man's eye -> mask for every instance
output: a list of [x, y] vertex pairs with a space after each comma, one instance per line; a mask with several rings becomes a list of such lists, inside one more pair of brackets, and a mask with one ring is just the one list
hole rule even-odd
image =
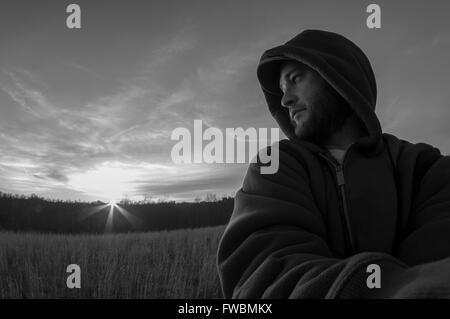
[[292, 81], [292, 82], [296, 83], [301, 79], [302, 75], [300, 74], [293, 76]]

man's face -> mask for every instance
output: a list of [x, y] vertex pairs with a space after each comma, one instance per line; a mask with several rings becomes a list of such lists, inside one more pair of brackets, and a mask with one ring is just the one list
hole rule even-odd
[[289, 115], [297, 137], [321, 145], [335, 132], [340, 129], [351, 112], [346, 101], [315, 71], [306, 65], [296, 61], [287, 61], [282, 64], [280, 70], [280, 88], [283, 93], [281, 104], [289, 109]]

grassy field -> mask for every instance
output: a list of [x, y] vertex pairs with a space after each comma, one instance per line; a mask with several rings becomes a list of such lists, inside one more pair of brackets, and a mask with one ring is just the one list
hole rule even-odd
[[[215, 262], [216, 251], [224, 226], [207, 228], [165, 232], [95, 235], [62, 235], [0, 232], [0, 298], [222, 298]], [[70, 274], [65, 272], [68, 264], [78, 264], [81, 269], [81, 289], [69, 289], [66, 285], [66, 279]]]

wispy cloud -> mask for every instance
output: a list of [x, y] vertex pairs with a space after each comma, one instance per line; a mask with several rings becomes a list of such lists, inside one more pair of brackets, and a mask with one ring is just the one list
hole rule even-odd
[[64, 65], [77, 70], [85, 73], [97, 79], [103, 79], [105, 78], [98, 73], [92, 70], [92, 68], [89, 68], [78, 63], [74, 61], [68, 60], [63, 60], [60, 62]]
[[15, 71], [9, 71], [3, 70], [2, 73], [8, 79], [0, 82], [0, 87], [7, 95], [27, 112], [38, 118], [52, 116], [56, 113], [56, 108], [52, 104], [40, 90], [35, 87], [37, 79], [32, 73], [22, 68]]

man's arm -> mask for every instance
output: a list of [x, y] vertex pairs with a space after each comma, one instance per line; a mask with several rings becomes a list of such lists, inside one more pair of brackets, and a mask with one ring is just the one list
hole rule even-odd
[[418, 191], [412, 202], [411, 213], [409, 217], [408, 222], [405, 239], [401, 243], [398, 255], [400, 259], [411, 265], [429, 262], [448, 257], [450, 257], [450, 156], [444, 156], [439, 159], [430, 167], [421, 180]]

